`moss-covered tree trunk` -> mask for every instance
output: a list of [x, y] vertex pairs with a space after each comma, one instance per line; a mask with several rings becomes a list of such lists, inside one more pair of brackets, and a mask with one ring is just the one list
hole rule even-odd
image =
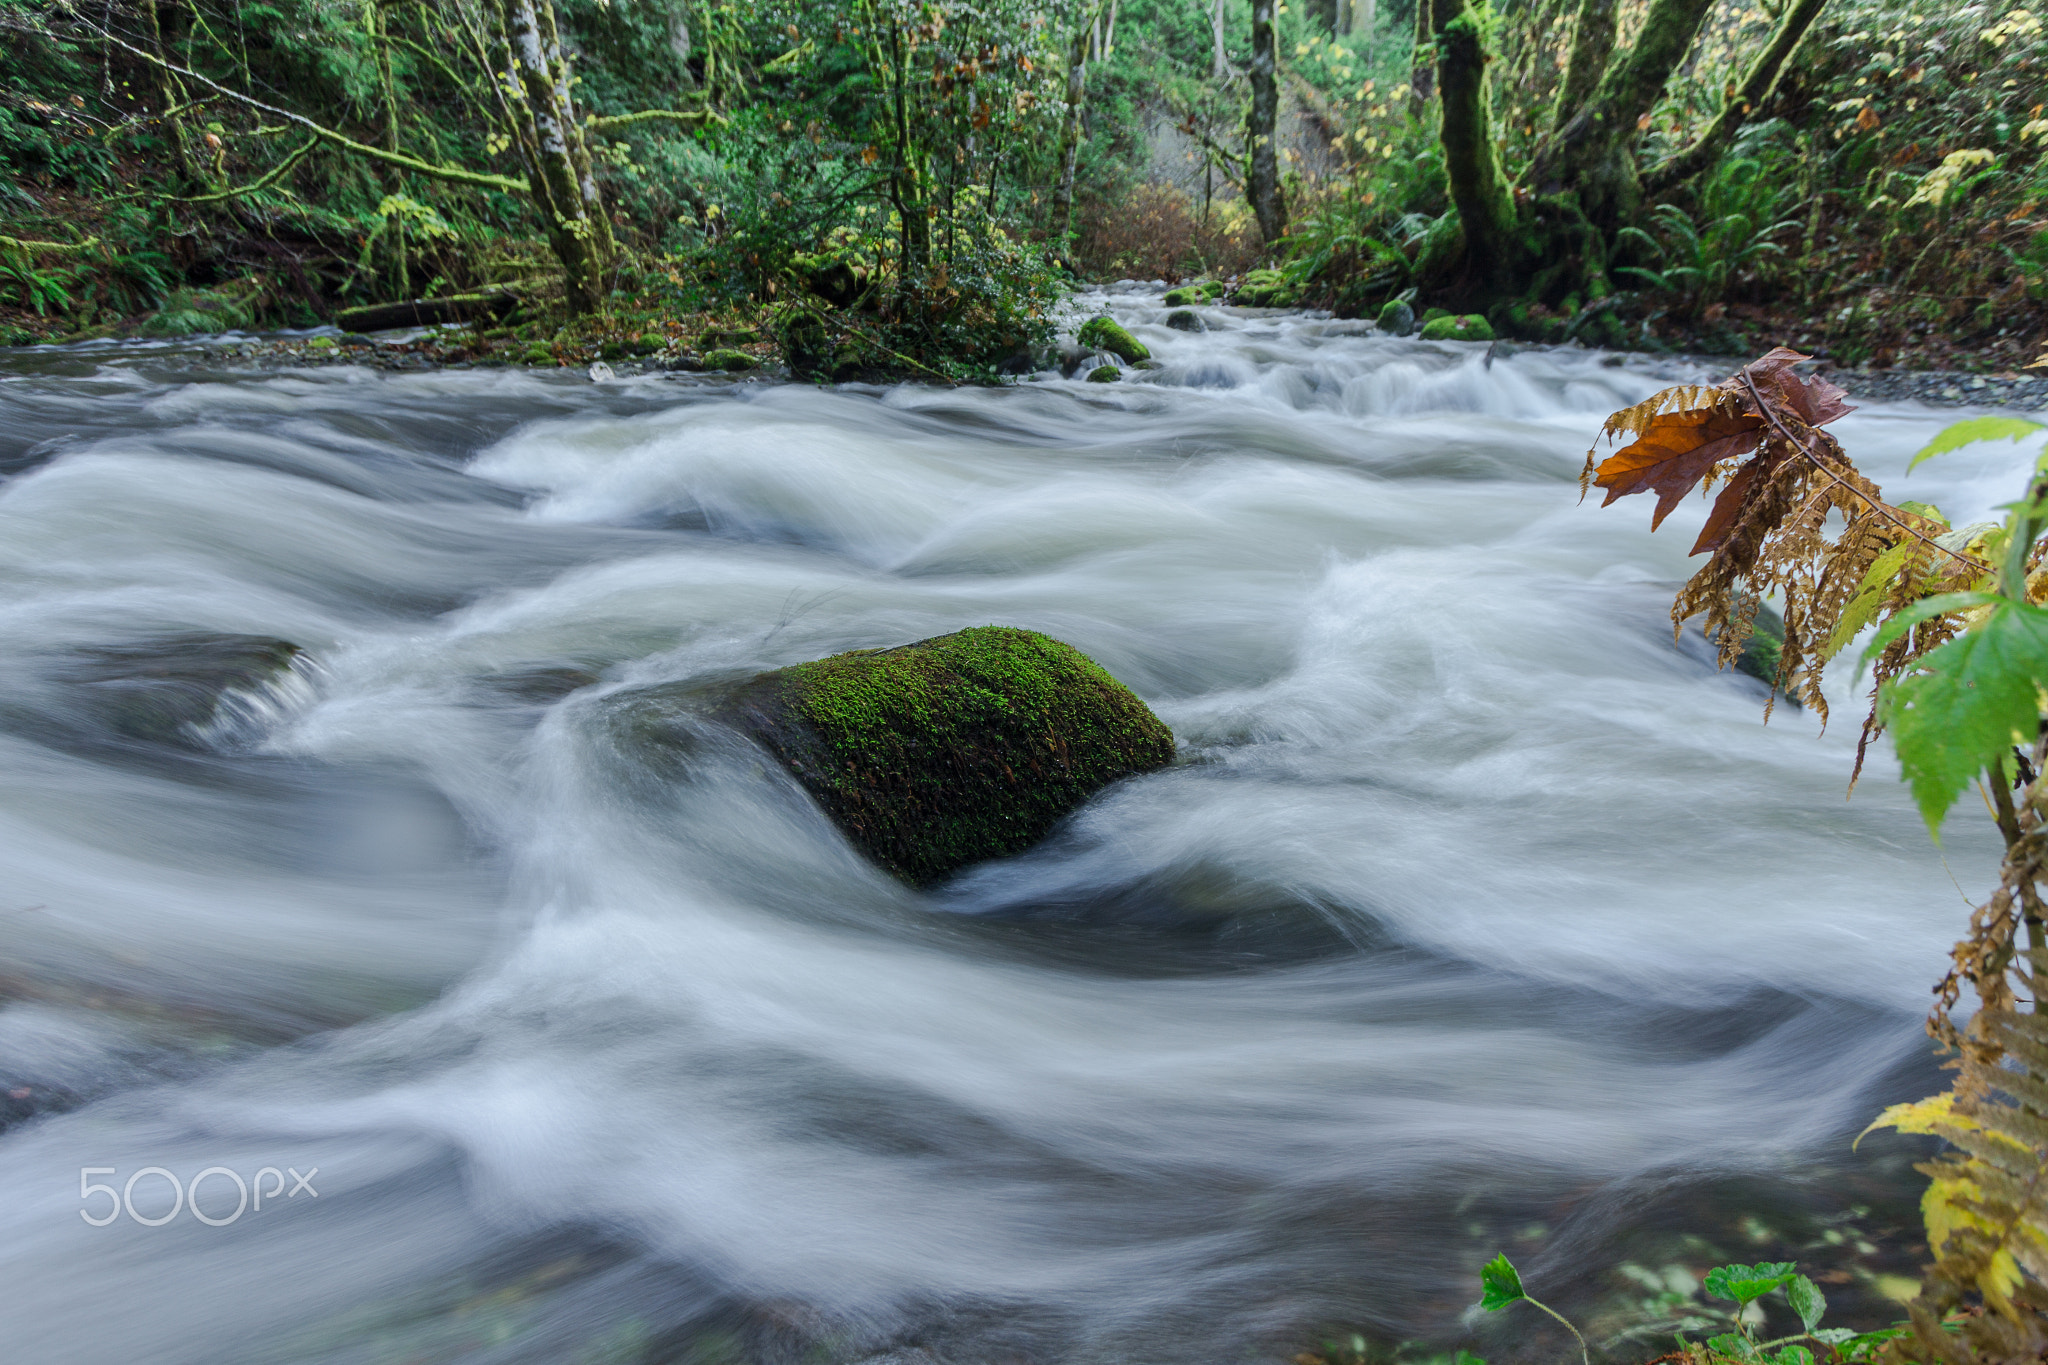
[[1495, 154], [1486, 67], [1490, 59], [1479, 19], [1464, 0], [1433, 0], [1438, 79], [1442, 111], [1441, 139], [1450, 191], [1464, 236], [1466, 270], [1492, 290], [1512, 290], [1518, 284], [1526, 251], [1512, 190]]
[[616, 256], [616, 245], [591, 164], [572, 93], [569, 66], [561, 47], [552, 0], [500, 0], [500, 15], [508, 46], [508, 83], [516, 95], [512, 102], [517, 140], [527, 168], [531, 195], [541, 214], [549, 244], [564, 268], [570, 311], [581, 316], [601, 309]]
[[1609, 64], [1615, 40], [1618, 8], [1617, 0], [1580, 0], [1572, 30], [1572, 45], [1568, 56], [1565, 74], [1554, 104], [1550, 126], [1553, 133], [1563, 128], [1591, 95]]
[[1660, 194], [1709, 168], [1722, 154], [1751, 112], [1770, 98], [1787, 63], [1824, 7], [1825, 0], [1796, 0], [1783, 13], [1771, 39], [1755, 59], [1740, 86], [1730, 91], [1715, 120], [1691, 145], [1655, 166], [1644, 178], [1647, 191]]
[[1642, 203], [1642, 187], [1632, 157], [1641, 118], [1654, 107], [1670, 76], [1689, 51], [1714, 0], [1652, 0], [1637, 41], [1609, 64], [1593, 91], [1563, 125], [1541, 143], [1520, 182], [1538, 199], [1553, 201], [1569, 197], [1572, 210], [1606, 233], [1635, 215]]
[[1278, 110], [1276, 0], [1252, 0], [1252, 57], [1250, 69], [1251, 101], [1247, 129], [1247, 191], [1264, 242], [1270, 246], [1286, 235], [1286, 211], [1280, 187], [1276, 127]]

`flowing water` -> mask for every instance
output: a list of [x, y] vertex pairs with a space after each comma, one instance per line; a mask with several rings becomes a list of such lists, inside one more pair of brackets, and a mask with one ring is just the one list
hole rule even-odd
[[[1533, 1285], [1615, 1326], [1616, 1263], [1768, 1249], [1797, 1234], [1844, 1250], [1837, 1302], [1882, 1307], [1881, 1248], [1854, 1222], [1894, 1216], [1895, 1264], [1911, 1267], [1909, 1145], [1846, 1147], [1877, 1106], [1938, 1084], [1918, 1022], [1966, 908], [1881, 754], [1845, 803], [1859, 704], [1839, 666], [1833, 727], [1783, 707], [1763, 726], [1763, 687], [1673, 645], [1664, 613], [1704, 504], [1690, 501], [1653, 537], [1643, 499], [1601, 512], [1573, 483], [1601, 417], [1687, 371], [1562, 350], [1513, 354], [1384, 338], [1357, 324], [1203, 309], [1212, 331], [1180, 334], [1145, 295], [1114, 302], [1164, 365], [1113, 387], [1043, 377], [1003, 390], [872, 389], [508, 371], [237, 370], [194, 348], [18, 352], [0, 388], [0, 1105], [0, 1357], [26, 1362], [1281, 1360], [1332, 1332], [1473, 1342], [1497, 1360], [1552, 1347], [1531, 1323], [1461, 1318], [1480, 1259], [1509, 1249]], [[737, 741], [664, 756], [612, 722], [614, 693], [655, 681], [719, 678], [991, 622], [1040, 629], [1082, 648], [1145, 698], [1178, 736], [1179, 762], [1102, 794], [1039, 848], [918, 895], [866, 865], [790, 783]], [[2026, 451], [1984, 446], [1899, 482], [1905, 460], [1950, 414], [1861, 410], [1837, 429], [1878, 479], [1966, 519], [2013, 494]], [[1945, 847], [1963, 889], [1986, 887], [1992, 846], [1964, 809]], [[130, 701], [177, 692], [188, 710], [138, 720]]]

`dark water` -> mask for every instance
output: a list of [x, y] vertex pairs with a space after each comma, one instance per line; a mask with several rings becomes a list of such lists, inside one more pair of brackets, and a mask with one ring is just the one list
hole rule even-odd
[[[1907, 1143], [1846, 1144], [1882, 1103], [1934, 1088], [1918, 1017], [1967, 909], [1881, 755], [1852, 803], [1843, 800], [1858, 704], [1844, 672], [1832, 731], [1790, 712], [1761, 727], [1761, 688], [1673, 647], [1661, 619], [1692, 533], [1579, 502], [1572, 480], [1599, 419], [1665, 380], [1582, 351], [1513, 356], [1370, 337], [1353, 325], [1214, 312], [1210, 334], [1167, 332], [1152, 300], [1118, 304], [1166, 367], [1115, 388], [1045, 379], [1004, 391], [866, 390], [522, 373], [231, 372], [190, 350], [17, 352], [0, 395], [0, 1084], [0, 1356], [62, 1362], [1277, 1361], [1318, 1343], [1469, 1342], [1496, 1359], [1548, 1358], [1556, 1345], [1531, 1322], [1465, 1319], [1478, 1262], [1501, 1248], [1605, 1341], [1684, 1313], [1685, 1277], [1724, 1255], [1796, 1254], [1866, 1319], [1913, 1260]], [[993, 621], [1044, 630], [1083, 648], [1146, 698], [1179, 736], [1181, 763], [1103, 795], [1042, 848], [918, 896], [864, 865], [798, 793], [737, 742], [664, 759], [611, 723], [610, 694], [649, 682], [721, 677]], [[1966, 519], [2008, 496], [2026, 452], [1990, 446], [1899, 488]], [[1841, 423], [1850, 451], [1887, 482], [1942, 417], [1886, 408]], [[1964, 889], [1987, 885], [1991, 847], [1959, 819], [1946, 854]], [[235, 1218], [238, 1180], [266, 1197]], [[265, 640], [301, 648], [282, 674]]]

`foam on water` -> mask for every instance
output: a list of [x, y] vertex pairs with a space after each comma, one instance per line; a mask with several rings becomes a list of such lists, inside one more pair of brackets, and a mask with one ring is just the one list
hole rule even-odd
[[[1965, 908], [1882, 757], [1845, 804], [1856, 702], [1839, 666], [1833, 729], [1789, 711], [1760, 727], [1761, 688], [1673, 648], [1663, 614], [1704, 504], [1651, 537], [1644, 508], [1580, 505], [1572, 480], [1603, 415], [1681, 375], [1574, 351], [1513, 354], [1382, 338], [1355, 324], [1201, 309], [1211, 331], [1183, 334], [1143, 295], [1115, 305], [1162, 363], [1110, 387], [1045, 376], [1007, 391], [847, 390], [648, 379], [599, 386], [511, 374], [183, 376], [162, 359], [0, 381], [28, 467], [0, 488], [0, 679], [18, 700], [0, 715], [0, 994], [1, 1072], [91, 1101], [0, 1136], [0, 1316], [23, 1360], [563, 1360], [599, 1346], [667, 1360], [717, 1324], [772, 1321], [838, 1359], [918, 1340], [969, 1357], [1225, 1359], [1286, 1350], [1324, 1320], [1444, 1333], [1494, 1208], [1575, 1208], [1585, 1245], [1628, 1225], [1630, 1191], [1748, 1172], [1799, 1178], [1888, 1100], [1931, 1081], [1917, 1019]], [[1182, 763], [1104, 794], [1041, 847], [918, 896], [864, 864], [772, 764], [714, 726], [665, 756], [617, 722], [614, 694], [649, 682], [720, 678], [993, 621], [1044, 630], [1081, 647], [1149, 700], [1180, 738]], [[229, 694], [186, 752], [100, 742], [62, 681], [64, 658], [174, 630], [282, 637], [309, 651], [298, 671]], [[77, 1196], [84, 1166], [320, 1170], [319, 1194], [232, 1223], [87, 1226]], [[1967, 520], [2009, 496], [2027, 452], [1996, 446], [1896, 479], [1944, 415], [1890, 408], [1845, 419], [1843, 441], [1877, 478]], [[1967, 889], [1986, 885], [1994, 851], [1972, 823], [1956, 822], [1947, 857]], [[490, 1331], [463, 1326], [481, 1290], [506, 1286]]]

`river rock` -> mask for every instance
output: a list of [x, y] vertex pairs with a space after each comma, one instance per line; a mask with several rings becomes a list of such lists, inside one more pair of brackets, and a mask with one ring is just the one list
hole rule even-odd
[[1396, 336], [1408, 337], [1416, 328], [1416, 317], [1412, 306], [1404, 300], [1390, 300], [1382, 308], [1377, 319], [1377, 324], [1380, 329]]
[[1172, 734], [1135, 695], [1077, 649], [1039, 633], [988, 625], [890, 649], [859, 650], [763, 674], [742, 685], [714, 714], [764, 745], [868, 857], [915, 886], [929, 886], [970, 863], [1017, 854], [1045, 837], [1058, 822], [1111, 782], [1166, 766], [1175, 754]]
[[1491, 341], [1495, 339], [1495, 333], [1485, 317], [1478, 315], [1455, 316], [1444, 314], [1425, 320], [1420, 333], [1421, 339], [1427, 341], [1449, 340], [1460, 341]]
[[1150, 351], [1121, 325], [1109, 317], [1099, 316], [1088, 320], [1077, 332], [1077, 341], [1081, 346], [1115, 355], [1127, 362], [1133, 364], [1150, 358]]
[[1190, 308], [1177, 308], [1166, 317], [1165, 324], [1170, 328], [1186, 332], [1199, 333], [1207, 330], [1200, 316]]
[[57, 671], [57, 678], [68, 685], [70, 708], [126, 739], [189, 748], [203, 747], [200, 731], [214, 720], [224, 698], [233, 693], [254, 693], [287, 674], [302, 652], [296, 644], [272, 637], [221, 633], [190, 632], [84, 650]]

